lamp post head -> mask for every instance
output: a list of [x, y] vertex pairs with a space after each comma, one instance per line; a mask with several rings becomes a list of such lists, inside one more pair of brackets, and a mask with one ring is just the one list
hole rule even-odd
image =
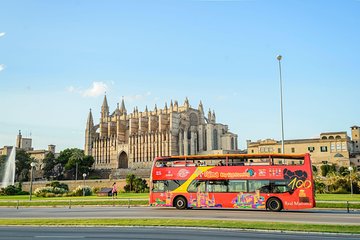
[[87, 176], [86, 173], [83, 173], [82, 177], [83, 176], [85, 178]]
[[353, 169], [354, 168], [350, 166], [349, 168], [348, 166], [348, 170], [351, 172]]
[[35, 167], [36, 163], [35, 162], [31, 162], [30, 165], [31, 167]]
[[282, 58], [282, 56], [280, 55], [279, 56], [278, 54], [277, 59], [279, 62]]

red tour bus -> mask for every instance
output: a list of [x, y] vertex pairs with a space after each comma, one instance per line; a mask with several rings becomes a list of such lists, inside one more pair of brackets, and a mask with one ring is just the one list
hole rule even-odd
[[273, 211], [300, 209], [315, 207], [314, 186], [310, 154], [226, 154], [222, 155], [205, 155], [158, 157], [154, 160], [151, 173], [150, 188], [150, 206], [174, 207], [178, 209], [197, 208], [229, 208], [252, 209], [266, 209]]

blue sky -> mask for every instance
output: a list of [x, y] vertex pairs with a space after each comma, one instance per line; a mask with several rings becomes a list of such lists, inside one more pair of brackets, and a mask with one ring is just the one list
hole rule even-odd
[[197, 107], [201, 99], [205, 108], [215, 110], [218, 122], [229, 125], [230, 130], [239, 135], [239, 147], [246, 148], [246, 139], [255, 140], [267, 138], [281, 139], [279, 75], [277, 54], [284, 55], [282, 60], [285, 139], [313, 138], [326, 131], [349, 131], [350, 126], [360, 125], [359, 91], [360, 87], [360, 0], [329, 1], [296, 0], [252, 0], [235, 1], [157, 0], [110, 1], [90, 0], [33, 1], [3, 0], [1, 4], [0, 25], [0, 146], [15, 144], [16, 133], [21, 129], [25, 137], [31, 135], [35, 149], [43, 149], [54, 143], [59, 151], [69, 147], [83, 148], [85, 126], [89, 108], [93, 110], [95, 122], [99, 120], [101, 104], [106, 90], [111, 112], [124, 95], [128, 113], [136, 106], [143, 112], [146, 105], [152, 110], [155, 104], [162, 107], [172, 99], [182, 104], [187, 96], [192, 107]]

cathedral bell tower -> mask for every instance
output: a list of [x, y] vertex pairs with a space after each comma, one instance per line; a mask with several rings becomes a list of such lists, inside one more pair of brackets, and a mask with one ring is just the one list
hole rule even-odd
[[88, 116], [86, 128], [85, 133], [85, 152], [84, 150], [85, 155], [91, 155], [92, 146], [91, 146], [93, 138], [94, 132], [93, 134], [94, 125], [93, 118], [91, 110], [91, 108]]

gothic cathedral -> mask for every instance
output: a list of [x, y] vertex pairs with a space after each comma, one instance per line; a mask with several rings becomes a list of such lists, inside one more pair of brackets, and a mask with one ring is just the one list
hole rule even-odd
[[158, 109], [156, 105], [153, 111], [148, 111], [147, 106], [144, 112], [138, 112], [137, 106], [132, 113], [128, 114], [123, 99], [112, 114], [110, 114], [106, 96], [105, 94], [101, 111], [101, 116], [99, 124], [94, 124], [91, 109], [88, 116], [85, 135], [85, 154], [93, 156], [95, 160], [94, 169], [146, 168], [150, 168], [154, 158], [158, 156], [167, 156], [208, 154], [239, 153], [237, 145], [237, 135], [229, 132], [228, 126], [216, 122], [215, 112], [209, 111], [205, 118], [202, 102], [197, 109], [191, 107], [187, 98], [182, 106], [179, 106], [177, 101], [171, 103], [168, 109], [167, 103], [163, 109]]

